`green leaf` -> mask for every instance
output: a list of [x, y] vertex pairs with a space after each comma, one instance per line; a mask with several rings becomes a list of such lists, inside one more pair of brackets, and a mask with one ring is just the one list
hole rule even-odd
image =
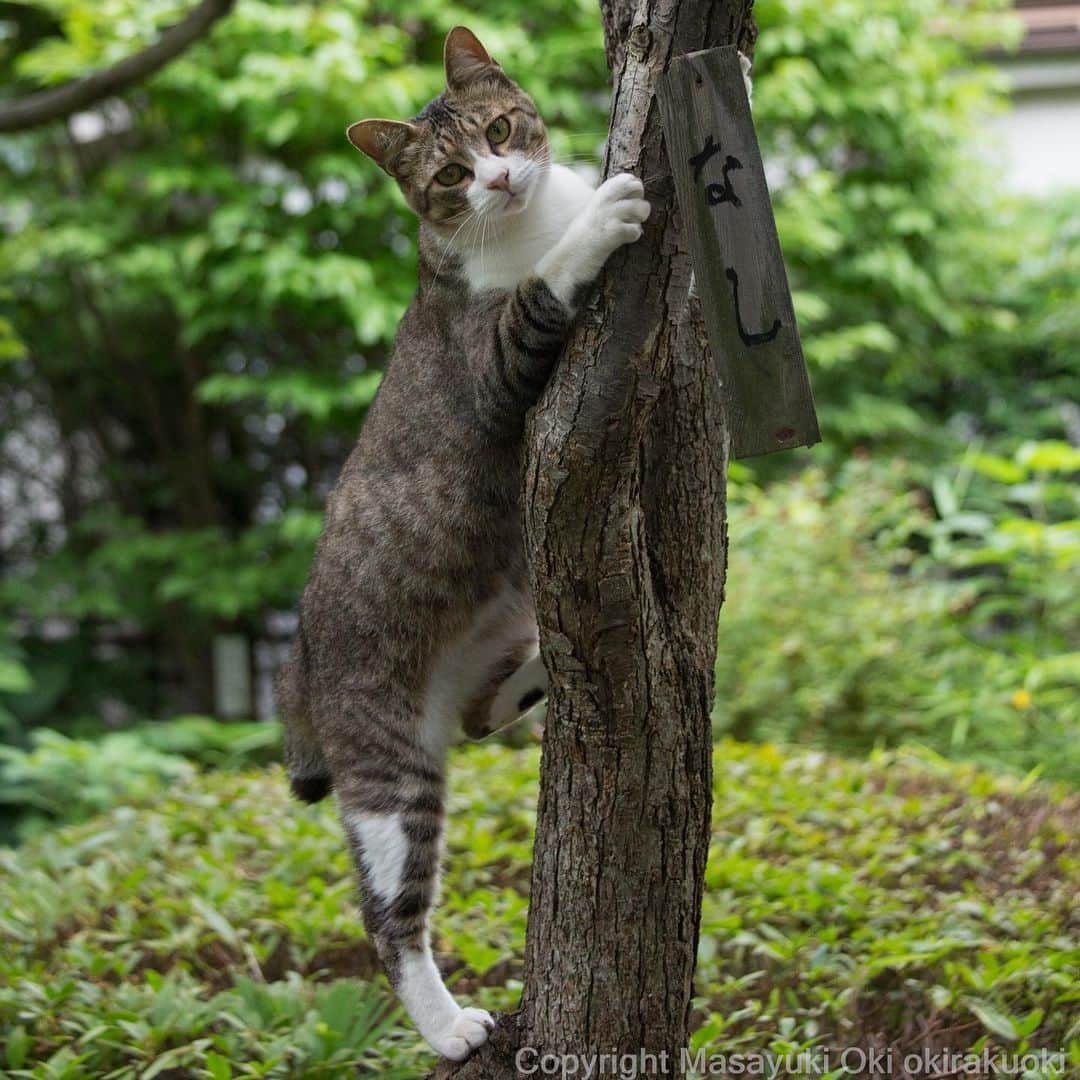
[[201, 898], [196, 896], [191, 899], [192, 907], [219, 936], [230, 945], [238, 944], [238, 938], [237, 931], [222, 913]]
[[14, 1069], [19, 1069], [26, 1063], [29, 1050], [33, 1040], [23, 1025], [17, 1025], [7, 1030], [5, 1038], [5, 1054], [7, 1065]]
[[935, 505], [940, 516], [944, 519], [950, 518], [958, 512], [959, 504], [952, 482], [944, 475], [940, 473], [934, 476], [932, 483], [932, 489]]
[[1010, 1041], [1015, 1041], [1021, 1037], [1020, 1032], [1015, 1022], [1006, 1015], [993, 1006], [982, 1000], [973, 998], [967, 998], [963, 1001], [988, 1031]]
[[13, 693], [19, 694], [29, 692], [33, 687], [33, 679], [25, 666], [13, 657], [0, 654], [0, 692]]
[[212, 1080], [232, 1080], [232, 1069], [229, 1061], [224, 1057], [214, 1052], [210, 1051], [206, 1055], [205, 1063], [211, 1074]]
[[1049, 440], [1040, 442], [1029, 442], [1024, 444], [1017, 453], [1017, 460], [1020, 464], [1033, 471], [1058, 472], [1068, 473], [1080, 471], [1080, 450], [1063, 441]]
[[1020, 483], [1027, 475], [1027, 471], [1015, 462], [1003, 457], [985, 453], [971, 453], [966, 458], [966, 463], [973, 469], [981, 474], [1001, 483], [1012, 484]]

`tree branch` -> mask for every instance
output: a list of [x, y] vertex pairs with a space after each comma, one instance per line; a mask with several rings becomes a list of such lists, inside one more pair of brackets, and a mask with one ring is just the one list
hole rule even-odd
[[233, 8], [234, 0], [204, 0], [180, 22], [163, 32], [156, 42], [144, 50], [83, 78], [0, 105], [0, 133], [25, 130], [67, 117], [106, 97], [117, 94], [155, 73], [208, 33], [212, 26]]

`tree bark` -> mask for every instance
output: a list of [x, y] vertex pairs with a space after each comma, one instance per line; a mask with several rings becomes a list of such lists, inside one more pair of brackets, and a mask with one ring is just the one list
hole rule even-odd
[[726, 570], [725, 496], [728, 438], [719, 385], [692, 287], [692, 268], [675, 201], [653, 87], [673, 56], [722, 44], [753, 45], [752, 0], [601, 0], [607, 55], [616, 77], [604, 174], [629, 171], [644, 178], [653, 210], [643, 240], [613, 256], [532, 419], [524, 479], [525, 525], [544, 656], [552, 682], [544, 741], [521, 1012], [504, 1022], [473, 1060], [437, 1075], [489, 1079], [515, 1075], [513, 1053], [570, 1055], [650, 1053], [639, 1075], [677, 1075], [687, 1038], [711, 811], [711, 711], [717, 623]]
[[13, 101], [0, 104], [0, 132], [8, 133], [33, 128], [71, 115], [109, 96], [115, 95], [152, 75], [208, 33], [212, 26], [232, 8], [235, 0], [204, 0], [182, 20], [162, 33], [158, 40], [144, 50], [85, 77]]

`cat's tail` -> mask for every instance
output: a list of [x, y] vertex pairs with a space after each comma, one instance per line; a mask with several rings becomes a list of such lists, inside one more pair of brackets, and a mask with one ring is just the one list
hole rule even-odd
[[276, 700], [282, 717], [284, 732], [284, 759], [293, 794], [303, 801], [314, 804], [328, 795], [332, 787], [331, 775], [311, 720], [308, 704], [310, 699], [301, 645], [302, 630], [294, 642], [289, 658], [280, 668], [275, 683]]

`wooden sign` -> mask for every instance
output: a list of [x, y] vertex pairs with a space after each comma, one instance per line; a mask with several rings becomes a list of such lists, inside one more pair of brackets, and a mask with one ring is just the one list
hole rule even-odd
[[666, 142], [708, 336], [727, 402], [733, 456], [740, 458], [817, 443], [820, 433], [737, 48], [730, 46], [675, 57], [657, 86]]

